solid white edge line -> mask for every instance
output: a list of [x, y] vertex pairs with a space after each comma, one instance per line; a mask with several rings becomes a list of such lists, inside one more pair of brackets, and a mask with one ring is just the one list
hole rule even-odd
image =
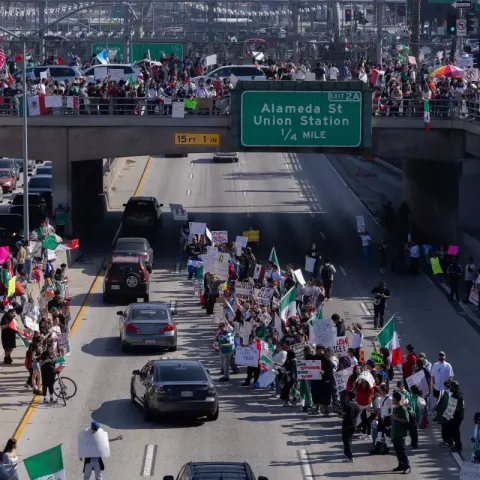
[[149, 444], [146, 449], [144, 467], [142, 474], [143, 477], [150, 477], [152, 473], [153, 467], [153, 461], [155, 446], [151, 444]]
[[365, 303], [363, 302], [361, 302], [360, 305], [364, 312], [366, 316], [371, 316], [372, 314], [368, 309]]
[[462, 468], [462, 463], [463, 461], [459, 454], [460, 453], [455, 452], [451, 452], [452, 457], [453, 457], [457, 464], [460, 469]]
[[308, 457], [308, 455], [305, 449], [302, 449], [297, 451], [301, 467], [303, 478], [303, 480], [314, 480], [314, 478], [310, 463]]
[[326, 235], [322, 232], [320, 232], [320, 235], [324, 241], [326, 239]]
[[348, 276], [343, 266], [340, 265], [339, 268], [341, 272], [344, 276]]

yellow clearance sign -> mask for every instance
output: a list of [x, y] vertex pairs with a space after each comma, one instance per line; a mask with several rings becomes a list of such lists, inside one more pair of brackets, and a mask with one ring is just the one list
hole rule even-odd
[[174, 141], [175, 145], [181, 145], [202, 146], [207, 145], [216, 146], [220, 146], [220, 133], [193, 133], [175, 133]]

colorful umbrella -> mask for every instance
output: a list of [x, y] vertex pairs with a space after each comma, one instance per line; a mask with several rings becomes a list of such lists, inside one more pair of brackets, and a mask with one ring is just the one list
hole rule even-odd
[[464, 71], [460, 68], [452, 65], [448, 65], [446, 66], [442, 66], [434, 70], [430, 75], [430, 77], [439, 77], [444, 76], [452, 78], [459, 78], [463, 77], [464, 73]]

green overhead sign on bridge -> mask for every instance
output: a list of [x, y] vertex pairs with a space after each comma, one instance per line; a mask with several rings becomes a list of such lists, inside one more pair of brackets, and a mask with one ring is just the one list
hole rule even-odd
[[312, 92], [272, 91], [246, 91], [242, 93], [241, 104], [241, 145], [248, 147], [273, 146], [298, 147], [359, 147], [362, 142], [362, 91], [316, 91]]

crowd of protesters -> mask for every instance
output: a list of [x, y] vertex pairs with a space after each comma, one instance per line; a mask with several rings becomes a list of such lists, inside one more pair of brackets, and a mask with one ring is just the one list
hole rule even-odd
[[[281, 400], [285, 407], [298, 408], [312, 416], [337, 414], [340, 418], [345, 463], [353, 462], [352, 442], [354, 438], [371, 443], [370, 455], [387, 455], [392, 445], [399, 463], [394, 472], [410, 472], [409, 451], [419, 448], [418, 429], [425, 429], [432, 421], [441, 425], [442, 447], [459, 453], [463, 448], [459, 427], [464, 419], [464, 400], [460, 385], [454, 379], [454, 369], [447, 361], [445, 352], [440, 351], [436, 362], [430, 362], [425, 353], [417, 354], [413, 345], [406, 345], [404, 358], [395, 353], [393, 343], [386, 346], [381, 333], [387, 329], [388, 323], [372, 344], [371, 353], [368, 357], [361, 324], [347, 325], [339, 314], [323, 319], [323, 306], [331, 297], [336, 271], [330, 260], [313, 244], [306, 254], [305, 268], [289, 264], [281, 269], [274, 247], [267, 262], [259, 262], [250, 246], [239, 237], [233, 242], [212, 242], [212, 232], [195, 235], [185, 232], [189, 278], [207, 316], [213, 316], [213, 347], [219, 355], [220, 381], [230, 382], [230, 370], [236, 375], [243, 366], [247, 367], [243, 386], [258, 389], [272, 389], [272, 394]], [[325, 345], [318, 342], [316, 322], [321, 322], [336, 333], [333, 344]], [[480, 463], [480, 438], [478, 431], [480, 413], [473, 419], [475, 425], [473, 462]], [[384, 284], [371, 290], [377, 296]], [[310, 278], [305, 282], [302, 269], [309, 274]], [[315, 368], [321, 374], [317, 377], [311, 374]], [[405, 442], [407, 436], [412, 440], [408, 448]], [[384, 327], [382, 318], [380, 328]]]

